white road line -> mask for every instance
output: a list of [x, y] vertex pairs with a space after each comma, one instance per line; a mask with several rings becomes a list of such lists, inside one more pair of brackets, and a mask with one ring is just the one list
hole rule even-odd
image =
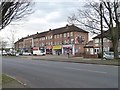
[[81, 69], [69, 67], [64, 67], [65, 69], [69, 69], [82, 71], [86, 71], [90, 72], [101, 73], [106, 74], [108, 72], [97, 71], [93, 70]]

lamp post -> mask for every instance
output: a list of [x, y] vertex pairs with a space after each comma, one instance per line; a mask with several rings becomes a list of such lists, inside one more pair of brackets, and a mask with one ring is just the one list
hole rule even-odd
[[74, 57], [75, 54], [75, 48], [74, 43], [74, 39], [71, 39], [72, 49], [72, 53]]
[[103, 11], [102, 3], [100, 3], [100, 19], [101, 31], [101, 60], [103, 60], [103, 19], [102, 21], [103, 16], [102, 13], [103, 15], [102, 9]]

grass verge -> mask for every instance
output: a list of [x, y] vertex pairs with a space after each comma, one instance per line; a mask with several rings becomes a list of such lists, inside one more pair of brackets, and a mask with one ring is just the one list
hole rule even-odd
[[25, 88], [24, 85], [23, 85], [19, 82], [13, 78], [8, 76], [4, 74], [2, 74], [2, 88]]

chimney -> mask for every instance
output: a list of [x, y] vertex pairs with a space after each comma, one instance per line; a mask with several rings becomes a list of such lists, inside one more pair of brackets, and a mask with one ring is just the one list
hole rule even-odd
[[38, 35], [38, 32], [37, 33]]
[[68, 29], [69, 25], [67, 23], [66, 25], [66, 29]]
[[48, 30], [51, 31], [51, 29]]
[[66, 24], [66, 28], [67, 27], [70, 25]]

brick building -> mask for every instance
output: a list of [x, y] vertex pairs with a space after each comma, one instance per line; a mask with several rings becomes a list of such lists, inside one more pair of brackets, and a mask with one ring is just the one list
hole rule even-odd
[[66, 26], [59, 28], [53, 29], [49, 29], [49, 31], [44, 31], [46, 32], [39, 33], [32, 35], [26, 37], [19, 40], [15, 43], [16, 50], [21, 48], [21, 47], [25, 49], [28, 49], [28, 52], [31, 47], [33, 48], [34, 47], [39, 47], [40, 49], [44, 49], [47, 54], [57, 54], [59, 52], [61, 54], [66, 54], [68, 51], [73, 55], [80, 53], [84, 53], [84, 46], [88, 41], [88, 32], [74, 25], [66, 25]]
[[[93, 41], [90, 41], [85, 45], [84, 49], [85, 47], [85, 52], [88, 54], [93, 55], [97, 54], [96, 55], [101, 52], [101, 34], [97, 35], [97, 36], [93, 38]], [[104, 52], [109, 51], [110, 51], [111, 48], [112, 50], [112, 41], [108, 38], [110, 34], [109, 31], [105, 31], [103, 34], [103, 51], [106, 51]], [[119, 41], [118, 46], [118, 50], [120, 53], [120, 38]], [[120, 33], [119, 34], [120, 36]]]

